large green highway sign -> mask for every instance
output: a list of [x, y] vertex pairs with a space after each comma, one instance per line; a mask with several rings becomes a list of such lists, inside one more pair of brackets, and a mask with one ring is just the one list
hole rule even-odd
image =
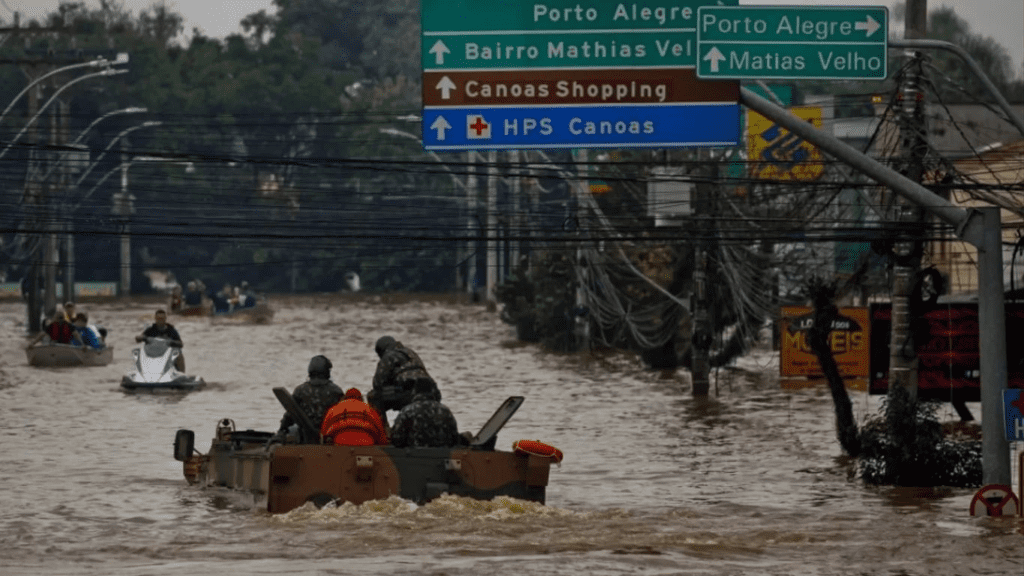
[[764, 6], [704, 6], [697, 10], [697, 77], [704, 79], [837, 79], [884, 80], [887, 76], [887, 49], [888, 11], [886, 7]]

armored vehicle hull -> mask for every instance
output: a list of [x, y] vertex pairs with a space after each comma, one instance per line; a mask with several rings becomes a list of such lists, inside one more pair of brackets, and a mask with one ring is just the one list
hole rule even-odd
[[345, 446], [326, 444], [271, 444], [272, 433], [251, 430], [237, 431], [232, 421], [226, 418], [218, 423], [215, 436], [207, 454], [198, 453], [194, 447], [194, 432], [180, 429], [175, 439], [175, 458], [183, 462], [184, 474], [189, 483], [204, 488], [222, 487], [245, 492], [260, 506], [272, 513], [283, 513], [309, 502], [322, 506], [332, 501], [361, 503], [394, 495], [421, 504], [445, 493], [485, 500], [504, 495], [520, 499], [544, 503], [550, 468], [555, 459], [528, 453], [493, 450], [495, 434], [523, 400], [514, 396], [504, 404], [468, 446], [449, 448], [399, 448], [392, 446]]

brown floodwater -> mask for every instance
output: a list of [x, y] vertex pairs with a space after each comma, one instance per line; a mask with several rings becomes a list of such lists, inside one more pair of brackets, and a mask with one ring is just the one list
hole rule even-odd
[[[365, 574], [542, 574], [883, 575], [1024, 574], [1024, 524], [1016, 518], [970, 517], [968, 510], [974, 489], [877, 487], [863, 484], [836, 441], [831, 399], [825, 388], [781, 389], [776, 356], [762, 349], [713, 374], [712, 397], [700, 401], [689, 395], [689, 373], [647, 371], [636, 356], [622, 351], [560, 356], [516, 341], [511, 329], [483, 306], [441, 297], [326, 295], [272, 299], [276, 312], [272, 323], [255, 325], [171, 317], [185, 341], [188, 372], [206, 378], [208, 388], [185, 395], [131, 395], [118, 388], [137, 334], [151, 322], [156, 300], [81, 303], [93, 321], [107, 327], [116, 361], [106, 367], [51, 369], [29, 367], [24, 355], [24, 306], [17, 301], [0, 304], [0, 575]], [[189, 487], [172, 455], [172, 438], [179, 427], [195, 430], [197, 449], [206, 451], [219, 418], [232, 418], [239, 429], [276, 430], [282, 411], [270, 388], [301, 384], [309, 358], [322, 353], [333, 361], [335, 382], [368, 391], [375, 366], [374, 341], [382, 334], [391, 334], [420, 353], [463, 430], [476, 430], [508, 395], [525, 395], [526, 401], [498, 437], [498, 448], [507, 450], [517, 438], [541, 439], [562, 449], [566, 458], [550, 475], [546, 506], [508, 499], [485, 502], [447, 496], [423, 506], [396, 499], [324, 509], [304, 508], [271, 516], [235, 492]], [[860, 421], [877, 411], [878, 399], [852, 390], [855, 413]]]

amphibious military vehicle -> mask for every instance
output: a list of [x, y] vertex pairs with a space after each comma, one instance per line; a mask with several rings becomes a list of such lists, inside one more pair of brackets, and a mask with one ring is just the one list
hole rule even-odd
[[[335, 500], [357, 504], [394, 495], [422, 504], [445, 493], [487, 500], [500, 495], [544, 503], [551, 464], [561, 459], [561, 453], [554, 449], [552, 456], [521, 450], [510, 452], [494, 449], [497, 433], [524, 401], [522, 396], [513, 396], [505, 401], [466, 446], [450, 448], [397, 448], [393, 446], [347, 446], [324, 444], [270, 443], [273, 433], [250, 430], [236, 430], [233, 420], [221, 419], [207, 454], [198, 453], [194, 446], [194, 433], [189, 430], [178, 430], [174, 445], [175, 458], [183, 462], [184, 474], [189, 483], [204, 487], [224, 487], [246, 492], [252, 496], [257, 506], [264, 506], [270, 513], [283, 513], [309, 502], [322, 506]], [[274, 393], [300, 426], [318, 438], [315, 428], [284, 388], [275, 388]]]

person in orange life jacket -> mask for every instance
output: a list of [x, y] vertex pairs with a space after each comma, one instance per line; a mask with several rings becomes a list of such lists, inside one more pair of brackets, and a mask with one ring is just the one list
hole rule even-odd
[[345, 398], [330, 408], [324, 417], [320, 432], [325, 438], [329, 438], [336, 445], [360, 446], [375, 445], [382, 445], [388, 443], [383, 424], [377, 412], [365, 402], [359, 390], [355, 388], [351, 388], [345, 392]]
[[48, 337], [52, 343], [81, 345], [82, 341], [75, 330], [73, 325], [65, 319], [65, 310], [57, 309], [52, 317], [52, 321], [44, 325], [42, 330], [28, 343], [27, 347], [31, 347], [44, 338]]
[[185, 372], [185, 360], [180, 350], [183, 346], [182, 340], [178, 332], [172, 324], [167, 323], [167, 315], [166, 311], [162, 309], [158, 309], [154, 315], [155, 322], [141, 333], [135, 337], [136, 342], [142, 342], [149, 338], [163, 338], [170, 341], [170, 346], [179, 348], [179, 353], [175, 361], [175, 368], [181, 372]]

